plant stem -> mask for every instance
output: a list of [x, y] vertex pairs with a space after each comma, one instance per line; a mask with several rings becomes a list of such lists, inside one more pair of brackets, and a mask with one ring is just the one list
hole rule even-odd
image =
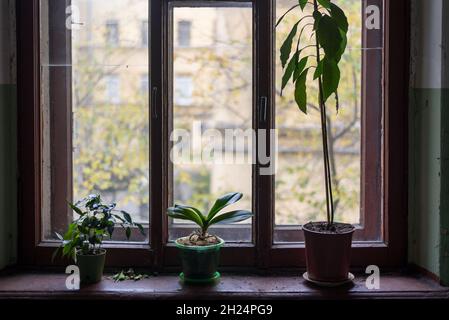
[[[334, 221], [334, 206], [333, 201], [332, 182], [330, 170], [329, 159], [328, 139], [327, 128], [327, 123], [326, 108], [323, 91], [322, 77], [321, 76], [318, 78], [319, 90], [319, 94], [320, 116], [322, 133], [323, 155], [323, 162], [325, 174], [326, 201], [327, 218], [328, 228], [332, 225]], [[315, 35], [317, 56], [316, 57], [317, 61], [317, 65], [319, 65], [321, 61], [320, 54], [320, 49], [317, 35]], [[318, 12], [318, 5], [317, 0], [313, 0], [314, 4], [314, 10]]]

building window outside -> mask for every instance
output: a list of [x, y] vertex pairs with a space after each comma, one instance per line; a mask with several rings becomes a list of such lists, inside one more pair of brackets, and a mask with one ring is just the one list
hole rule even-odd
[[109, 75], [105, 77], [106, 81], [106, 101], [111, 104], [120, 104], [120, 79], [118, 75]]
[[140, 91], [141, 95], [147, 95], [149, 90], [149, 79], [148, 74], [142, 74], [140, 78]]
[[108, 20], [106, 23], [106, 41], [108, 45], [114, 46], [118, 46], [119, 42], [119, 25], [118, 21], [114, 20]]
[[148, 24], [148, 20], [145, 20], [141, 22], [141, 46], [144, 47], [148, 47], [148, 40], [149, 42], [148, 36], [149, 38], [148, 29], [149, 25]]
[[191, 44], [191, 21], [184, 20], [180, 20], [179, 22], [178, 20], [178, 46], [189, 47]]
[[192, 104], [193, 100], [193, 80], [191, 76], [183, 75], [179, 75], [175, 77], [175, 94], [174, 98], [176, 106], [177, 105], [184, 106], [188, 106]]

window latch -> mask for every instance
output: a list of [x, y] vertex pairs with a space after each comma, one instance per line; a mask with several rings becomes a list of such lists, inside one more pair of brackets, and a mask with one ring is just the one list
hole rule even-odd
[[155, 85], [152, 89], [152, 96], [151, 94], [152, 102], [151, 104], [152, 116], [155, 119], [159, 118], [158, 117], [156, 104], [156, 100], [158, 88]]
[[261, 122], [266, 122], [267, 116], [267, 98], [266, 96], [262, 96], [260, 97], [259, 108], [259, 118]]

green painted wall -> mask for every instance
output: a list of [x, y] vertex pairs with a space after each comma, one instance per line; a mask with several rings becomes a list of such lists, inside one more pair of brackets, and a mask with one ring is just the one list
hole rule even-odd
[[[440, 277], [444, 285], [449, 286], [449, 89], [444, 89], [442, 93], [441, 134], [441, 180], [440, 225], [441, 233], [440, 248]], [[443, 27], [442, 46], [443, 50], [442, 69], [442, 88], [449, 88], [449, 62], [447, 59], [447, 53], [446, 51], [449, 46], [449, 22], [447, 18], [443, 20]], [[449, 5], [448, 1], [444, 1], [443, 6], [443, 16], [447, 17], [449, 14]]]
[[0, 269], [5, 266], [14, 263], [16, 259], [16, 219], [17, 215], [16, 208], [16, 197], [17, 191], [16, 180], [16, 148], [15, 144], [16, 128], [16, 85], [0, 84]]
[[449, 89], [442, 90], [442, 109], [441, 124], [442, 128], [441, 135], [441, 151], [442, 155], [441, 160], [441, 192], [440, 215], [440, 226], [441, 230], [440, 235], [440, 279], [444, 285], [449, 286]]
[[16, 96], [16, 74], [15, 69], [16, 63], [15, 44], [15, 0], [0, 0], [0, 269], [15, 262], [17, 254], [17, 182], [16, 139]]
[[409, 227], [409, 261], [420, 266], [440, 277], [442, 283], [449, 286], [449, 88], [449, 68], [446, 49], [449, 44], [449, 23], [446, 18], [449, 14], [449, 1], [437, 0], [428, 1], [422, 0], [412, 0], [411, 76], [410, 105], [410, 144]]
[[428, 270], [437, 275], [439, 274], [439, 243], [440, 193], [441, 139], [440, 135], [441, 129], [441, 89], [412, 89], [410, 97], [410, 159], [409, 218], [409, 257], [410, 261]]

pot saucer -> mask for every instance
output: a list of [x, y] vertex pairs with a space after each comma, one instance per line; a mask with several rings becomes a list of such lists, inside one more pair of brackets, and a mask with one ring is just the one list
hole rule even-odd
[[212, 284], [217, 283], [221, 276], [219, 272], [215, 272], [213, 276], [209, 278], [191, 278], [185, 277], [184, 273], [182, 271], [179, 275], [180, 281], [186, 284]]
[[303, 275], [303, 277], [306, 281], [310, 282], [319, 286], [326, 287], [335, 287], [339, 286], [352, 282], [355, 278], [355, 277], [352, 273], [348, 273], [348, 278], [345, 280], [338, 282], [333, 282], [319, 281], [311, 279], [309, 277], [307, 272], [306, 271]]

